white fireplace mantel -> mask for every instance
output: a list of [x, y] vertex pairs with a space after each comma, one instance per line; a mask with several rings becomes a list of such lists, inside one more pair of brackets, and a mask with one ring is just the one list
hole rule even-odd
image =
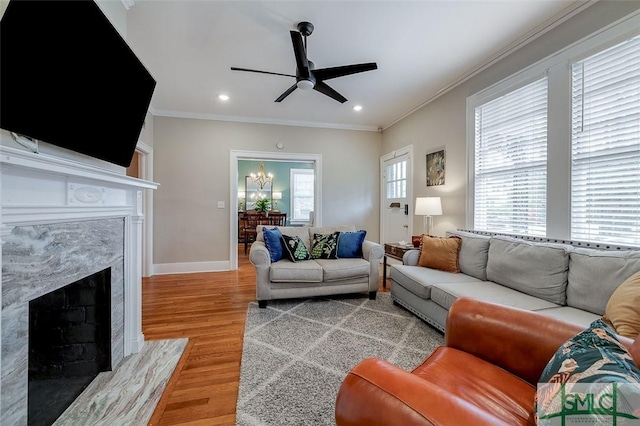
[[142, 309], [141, 300], [143, 203], [142, 191], [157, 189], [158, 183], [137, 179], [109, 170], [44, 154], [38, 154], [0, 145], [0, 197], [1, 203], [0, 238], [5, 237], [17, 226], [67, 222], [104, 218], [123, 217], [125, 221], [124, 243], [125, 271], [125, 293], [124, 356], [139, 352], [145, 343], [142, 331]]

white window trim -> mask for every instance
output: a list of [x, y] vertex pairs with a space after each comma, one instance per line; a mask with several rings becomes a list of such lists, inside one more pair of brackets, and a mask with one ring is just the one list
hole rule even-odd
[[[291, 168], [290, 171], [290, 182], [289, 187], [291, 188], [290, 193], [289, 201], [290, 205], [289, 211], [291, 212], [290, 223], [291, 225], [300, 224], [309, 224], [311, 220], [304, 220], [294, 219], [293, 215], [294, 215], [294, 180], [293, 176], [297, 173], [300, 174], [306, 174], [313, 175], [315, 174], [313, 169], [309, 169]], [[314, 175], [314, 179], [316, 178]], [[314, 213], [315, 216], [315, 210]]]
[[547, 168], [548, 172], [547, 201], [547, 237], [570, 239], [570, 220], [571, 178], [570, 174], [571, 156], [571, 70], [570, 63], [582, 59], [634, 36], [640, 34], [640, 10], [612, 24], [607, 26], [512, 75], [467, 98], [466, 107], [466, 142], [467, 172], [466, 229], [474, 229], [475, 169], [475, 107], [498, 97], [528, 83], [546, 73], [549, 81], [548, 115], [548, 137]]

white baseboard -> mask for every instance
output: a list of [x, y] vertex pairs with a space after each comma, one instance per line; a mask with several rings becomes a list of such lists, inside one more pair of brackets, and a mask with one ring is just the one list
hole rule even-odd
[[207, 262], [193, 262], [177, 263], [155, 264], [153, 266], [153, 275], [182, 274], [204, 272], [230, 271], [230, 261], [209, 261]]

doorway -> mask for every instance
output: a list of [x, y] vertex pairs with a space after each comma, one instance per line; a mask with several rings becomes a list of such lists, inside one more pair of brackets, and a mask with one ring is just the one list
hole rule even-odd
[[245, 188], [240, 188], [238, 182], [242, 180], [239, 173], [239, 162], [244, 160], [265, 161], [299, 162], [312, 163], [315, 177], [314, 184], [314, 222], [318, 227], [322, 222], [322, 213], [321, 209], [322, 203], [322, 154], [287, 153], [251, 151], [236, 151], [232, 150], [230, 153], [230, 199], [229, 203], [230, 221], [230, 269], [235, 271], [238, 267], [238, 216], [239, 192], [245, 191]]
[[[142, 251], [142, 277], [149, 277], [152, 275], [153, 255], [153, 190], [143, 190], [142, 211], [144, 217], [143, 228]], [[140, 141], [136, 144], [136, 149], [133, 156], [131, 164], [126, 170], [126, 175], [132, 177], [153, 182], [153, 148]]]
[[380, 214], [381, 220], [381, 243], [397, 243], [401, 241], [410, 242], [413, 231], [413, 190], [412, 186], [413, 178], [412, 168], [413, 148], [411, 145], [380, 157], [381, 180], [381, 210]]

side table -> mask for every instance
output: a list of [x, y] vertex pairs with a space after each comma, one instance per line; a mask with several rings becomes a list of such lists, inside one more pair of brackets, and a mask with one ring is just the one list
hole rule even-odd
[[407, 251], [417, 249], [412, 245], [403, 245], [395, 243], [385, 243], [384, 246], [383, 269], [383, 288], [386, 288], [387, 270], [387, 257], [394, 259], [402, 261], [404, 255]]

